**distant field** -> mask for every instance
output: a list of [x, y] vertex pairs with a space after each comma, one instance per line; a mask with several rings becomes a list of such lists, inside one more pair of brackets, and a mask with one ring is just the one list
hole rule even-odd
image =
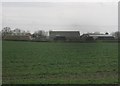
[[109, 84], [118, 83], [118, 72], [117, 74], [118, 68], [118, 47], [117, 43], [59, 43], [39, 42], [31, 42], [7, 41], [3, 41], [3, 84], [89, 84], [87, 83], [96, 84]]

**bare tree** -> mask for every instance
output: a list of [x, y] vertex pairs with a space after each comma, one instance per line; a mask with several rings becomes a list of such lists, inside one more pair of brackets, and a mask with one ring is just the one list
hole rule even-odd
[[116, 31], [116, 32], [111, 33], [116, 39], [120, 39], [120, 31]]
[[39, 30], [33, 33], [34, 38], [35, 37], [44, 37], [48, 34], [43, 30]]
[[11, 35], [12, 33], [12, 31], [10, 27], [4, 27], [2, 30], [2, 36]]
[[14, 35], [21, 35], [21, 32], [23, 32], [19, 29], [17, 28], [13, 30]]

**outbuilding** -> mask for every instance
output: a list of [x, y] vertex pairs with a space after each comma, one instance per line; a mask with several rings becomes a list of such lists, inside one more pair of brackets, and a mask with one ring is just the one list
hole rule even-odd
[[79, 41], [80, 39], [80, 32], [78, 31], [49, 31], [49, 36], [50, 40], [56, 40], [69, 41]]

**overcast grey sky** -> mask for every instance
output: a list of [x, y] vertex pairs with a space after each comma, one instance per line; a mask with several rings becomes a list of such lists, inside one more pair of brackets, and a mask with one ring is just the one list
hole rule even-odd
[[47, 30], [45, 31], [54, 30], [78, 30], [82, 33], [87, 32], [93, 32], [97, 31], [104, 32], [112, 32], [117, 31], [118, 19], [118, 9], [117, 2], [89, 2], [91, 3], [87, 2], [4, 2], [2, 5], [2, 9], [3, 27], [8, 26], [12, 28], [12, 29], [17, 28], [19, 28], [23, 30], [28, 30], [32, 32], [33, 32], [37, 30]]

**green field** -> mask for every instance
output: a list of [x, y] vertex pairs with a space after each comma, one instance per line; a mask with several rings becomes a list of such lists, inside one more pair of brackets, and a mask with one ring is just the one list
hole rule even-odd
[[33, 42], [7, 41], [3, 41], [3, 84], [89, 84], [87, 83], [94, 84], [109, 84], [118, 83], [118, 44], [116, 43], [64, 43], [44, 42]]

